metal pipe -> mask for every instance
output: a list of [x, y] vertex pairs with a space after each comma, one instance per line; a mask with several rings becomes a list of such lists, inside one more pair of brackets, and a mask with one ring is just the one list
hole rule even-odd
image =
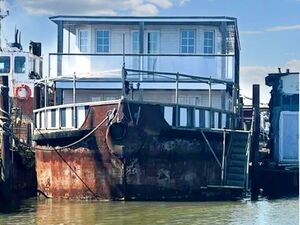
[[179, 105], [178, 107], [179, 101], [179, 92], [178, 94], [179, 88], [179, 73], [177, 73], [176, 76], [176, 89], [175, 93], [176, 103], [176, 127], [179, 127]]

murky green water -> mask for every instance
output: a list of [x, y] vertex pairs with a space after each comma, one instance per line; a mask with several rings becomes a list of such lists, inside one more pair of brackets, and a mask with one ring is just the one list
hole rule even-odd
[[38, 200], [32, 199], [24, 201], [17, 211], [4, 214], [0, 214], [0, 224], [11, 224], [15, 225], [20, 224], [82, 224], [86, 225], [99, 224], [104, 224], [121, 225], [126, 224], [130, 225], [139, 224], [201, 224], [253, 224], [264, 225], [279, 224], [281, 225], [298, 224], [299, 216], [299, 202], [298, 198], [287, 198], [289, 199], [268, 200], [264, 199], [253, 202], [249, 200], [230, 202], [93, 202], [71, 201], [45, 200]]

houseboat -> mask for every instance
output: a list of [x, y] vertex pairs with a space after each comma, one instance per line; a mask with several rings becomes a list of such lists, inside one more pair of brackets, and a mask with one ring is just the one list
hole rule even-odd
[[248, 169], [250, 132], [241, 130], [239, 94], [239, 59], [240, 49], [237, 20], [230, 17], [105, 17], [75, 16], [57, 16], [49, 18], [57, 25], [57, 53], [49, 53], [49, 73], [47, 77], [36, 81], [37, 91], [36, 109], [34, 111], [34, 135], [37, 179], [39, 192], [48, 197], [61, 198], [90, 198], [132, 200], [162, 200], [199, 199], [233, 197], [240, 197], [248, 186]]
[[265, 151], [261, 153], [262, 162], [259, 172], [259, 177], [260, 185], [266, 195], [284, 195], [294, 193], [299, 193], [299, 72], [291, 72], [288, 70], [282, 73], [280, 69], [278, 73], [270, 73], [265, 79], [266, 85], [271, 87], [271, 98], [269, 104], [269, 121], [270, 123], [268, 147], [269, 151], [267, 155]]

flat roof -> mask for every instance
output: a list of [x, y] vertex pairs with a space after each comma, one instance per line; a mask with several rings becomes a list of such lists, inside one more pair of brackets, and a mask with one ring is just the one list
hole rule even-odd
[[59, 16], [55, 16], [49, 17], [50, 20], [56, 23], [59, 21], [72, 22], [128, 22], [153, 22], [155, 23], [166, 22], [170, 23], [175, 22], [175, 23], [182, 22], [237, 22], [237, 19], [233, 17], [221, 16], [75, 16], [61, 15], [57, 15]]

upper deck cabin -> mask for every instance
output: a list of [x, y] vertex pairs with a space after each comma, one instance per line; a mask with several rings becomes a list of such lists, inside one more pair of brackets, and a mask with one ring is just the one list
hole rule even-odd
[[[124, 64], [126, 68], [154, 72], [170, 72], [217, 79], [234, 82], [238, 91], [239, 77], [239, 38], [236, 19], [228, 17], [202, 17], [198, 16], [184, 17], [101, 17], [79, 16], [57, 16], [49, 18], [57, 25], [58, 32], [57, 41], [57, 53], [50, 53], [49, 76], [53, 78], [71, 77], [76, 76], [76, 102], [116, 99], [120, 97], [122, 86], [121, 71]], [[174, 81], [149, 75], [140, 77], [139, 80], [148, 81], [140, 84], [140, 88], [144, 90], [144, 99], [149, 99], [158, 95], [161, 101], [174, 102]], [[208, 89], [208, 85], [201, 83], [186, 83], [180, 85], [181, 95], [178, 100], [184, 104], [208, 105], [208, 95], [203, 92]], [[228, 88], [226, 83], [222, 84], [212, 85], [213, 95], [213, 103], [216, 107], [231, 110], [232, 97], [226, 92]], [[72, 102], [72, 89], [73, 85], [70, 80], [61, 80], [56, 82], [57, 93], [56, 100], [57, 104]]]

